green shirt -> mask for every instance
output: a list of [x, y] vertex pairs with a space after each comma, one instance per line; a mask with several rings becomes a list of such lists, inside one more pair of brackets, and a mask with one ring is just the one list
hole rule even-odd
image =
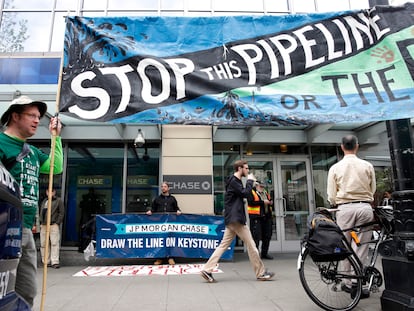
[[[40, 173], [49, 173], [50, 169], [50, 156], [34, 146], [30, 145], [30, 153], [20, 162], [14, 161], [21, 151], [25, 142], [17, 138], [9, 136], [0, 132], [0, 160], [9, 171], [19, 185], [23, 207], [24, 227], [30, 229], [33, 227], [37, 210], [39, 197], [39, 177]], [[62, 173], [63, 169], [63, 160], [62, 143], [60, 137], [56, 137], [54, 166], [53, 173], [58, 174]], [[13, 167], [9, 168], [10, 164]]]

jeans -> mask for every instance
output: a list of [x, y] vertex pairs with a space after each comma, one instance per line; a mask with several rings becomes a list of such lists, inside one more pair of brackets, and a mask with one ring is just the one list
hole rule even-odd
[[16, 282], [15, 287], [15, 291], [23, 298], [24, 298], [32, 308], [34, 301], [37, 291], [37, 281], [36, 277], [37, 271], [37, 252], [33, 235], [31, 229], [23, 228], [22, 237], [22, 255], [19, 262], [17, 269]]

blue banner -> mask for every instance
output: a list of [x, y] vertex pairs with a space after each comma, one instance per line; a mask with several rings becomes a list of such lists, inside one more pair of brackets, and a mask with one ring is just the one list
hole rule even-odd
[[[205, 216], [190, 214], [154, 214], [150, 216], [143, 214], [128, 214], [116, 215], [97, 215], [96, 220], [96, 256], [99, 258], [164, 258], [169, 257], [202, 258], [209, 258], [212, 253], [218, 246], [222, 238], [225, 229], [223, 217], [215, 216]], [[235, 241], [234, 240], [229, 250], [224, 253], [222, 259], [232, 259]]]
[[413, 45], [414, 3], [398, 7], [380, 6], [365, 10], [354, 11], [274, 16], [162, 17], [158, 16], [130, 17], [69, 17], [66, 26], [61, 96], [60, 101], [61, 112], [80, 119], [115, 123], [267, 125], [277, 126], [348, 122], [371, 122], [414, 117], [414, 60]]

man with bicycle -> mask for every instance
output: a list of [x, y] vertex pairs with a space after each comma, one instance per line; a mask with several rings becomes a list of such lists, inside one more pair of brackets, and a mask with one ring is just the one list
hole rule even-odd
[[[371, 163], [361, 159], [356, 156], [359, 146], [357, 138], [353, 135], [348, 135], [342, 138], [341, 148], [344, 153], [343, 159], [331, 167], [328, 173], [327, 188], [328, 200], [332, 206], [337, 206], [338, 210], [336, 214], [337, 223], [341, 229], [345, 229], [364, 224], [374, 220], [374, 216], [371, 204], [374, 199], [374, 194], [376, 190], [376, 183], [374, 167]], [[369, 249], [367, 242], [371, 240], [372, 234], [372, 230], [363, 230], [357, 234], [360, 241], [360, 246], [352, 244], [355, 252], [360, 259], [362, 263], [366, 262]], [[343, 284], [342, 289], [352, 294], [352, 284]], [[369, 297], [369, 291], [364, 289], [361, 298], [365, 298]], [[349, 242], [351, 242], [351, 235], [348, 230], [345, 234]], [[349, 266], [349, 262], [347, 261], [343, 264]], [[343, 266], [346, 270], [351, 268]]]

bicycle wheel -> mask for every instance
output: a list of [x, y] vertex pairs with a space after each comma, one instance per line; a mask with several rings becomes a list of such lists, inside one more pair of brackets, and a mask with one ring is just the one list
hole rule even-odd
[[[314, 262], [309, 253], [306, 247], [299, 256], [298, 261], [299, 276], [303, 287], [312, 301], [325, 310], [332, 311], [343, 311], [352, 310], [358, 303], [360, 299], [362, 290], [362, 273], [358, 264], [352, 256], [340, 261]], [[354, 290], [353, 295], [347, 291], [342, 286], [346, 280], [354, 286], [356, 290]], [[342, 267], [344, 263], [350, 264], [351, 269], [356, 272], [346, 272]], [[360, 277], [355, 278], [355, 275]]]

